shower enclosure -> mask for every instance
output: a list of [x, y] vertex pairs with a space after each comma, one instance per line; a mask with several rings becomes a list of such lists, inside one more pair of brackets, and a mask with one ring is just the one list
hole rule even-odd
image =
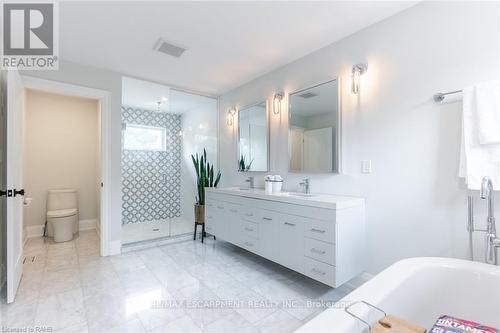
[[123, 78], [122, 129], [122, 244], [128, 244], [147, 240], [191, 234], [194, 229], [194, 206], [196, 194], [196, 179], [190, 155], [206, 149], [210, 160], [217, 165], [217, 99], [190, 93], [153, 83], [127, 78]]

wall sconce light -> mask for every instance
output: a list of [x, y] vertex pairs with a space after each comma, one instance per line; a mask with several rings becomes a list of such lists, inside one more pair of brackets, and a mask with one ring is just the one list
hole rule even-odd
[[228, 126], [232, 126], [234, 123], [234, 117], [237, 112], [237, 111], [236, 107], [232, 107], [228, 110], [227, 115], [227, 124]]
[[360, 79], [361, 75], [365, 73], [367, 70], [367, 64], [357, 64], [352, 67], [352, 83], [351, 90], [353, 94], [357, 94], [359, 93], [360, 85]]
[[276, 114], [276, 115], [281, 113], [281, 106], [284, 95], [283, 93], [275, 93], [273, 99], [273, 113]]

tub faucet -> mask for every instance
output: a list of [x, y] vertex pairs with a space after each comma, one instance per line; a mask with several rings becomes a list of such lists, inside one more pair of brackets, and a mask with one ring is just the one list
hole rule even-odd
[[494, 212], [494, 206], [493, 183], [489, 177], [484, 177], [481, 184], [480, 195], [481, 199], [487, 200], [487, 217], [486, 240], [486, 253], [485, 260], [487, 263], [497, 265], [497, 249], [500, 248], [500, 240], [497, 236], [496, 231]]
[[254, 177], [251, 176], [249, 177], [244, 181], [247, 182], [249, 183], [249, 187], [253, 189], [254, 187]]
[[304, 190], [305, 194], [310, 194], [310, 180], [309, 178], [305, 178], [300, 184], [299, 182], [299, 185], [304, 186]]

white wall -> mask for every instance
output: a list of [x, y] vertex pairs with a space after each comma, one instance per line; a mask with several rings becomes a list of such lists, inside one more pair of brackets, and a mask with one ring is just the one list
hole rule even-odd
[[[460, 106], [459, 102], [437, 105], [430, 99], [435, 92], [459, 89], [477, 82], [499, 77], [499, 4], [492, 2], [424, 2], [416, 6], [259, 78], [223, 95], [220, 100], [220, 160], [224, 175], [224, 185], [242, 184], [247, 174], [241, 175], [235, 171], [236, 145], [236, 132], [225, 124], [228, 107], [248, 105], [282, 90], [286, 93], [340, 76], [342, 92], [343, 138], [343, 175], [309, 175], [287, 174], [287, 128], [286, 99], [282, 107], [283, 113], [278, 116], [271, 113], [271, 172], [285, 175], [285, 189], [295, 190], [299, 181], [305, 176], [311, 177], [312, 192], [358, 195], [366, 198], [367, 228], [366, 246], [368, 251], [367, 271], [377, 272], [400, 258], [416, 256], [465, 256], [467, 247], [465, 230], [466, 222], [466, 193], [460, 187], [457, 177], [460, 128]], [[362, 78], [361, 93], [357, 96], [350, 93], [350, 71], [353, 64], [367, 61], [368, 71]], [[360, 162], [365, 159], [373, 160], [373, 174], [360, 174]], [[258, 185], [263, 185], [263, 173], [254, 173], [258, 178]]]
[[99, 216], [98, 206], [99, 200], [99, 190], [96, 186], [96, 182], [100, 179], [100, 167], [97, 163], [99, 154], [98, 150], [99, 142], [99, 114], [98, 101], [90, 99], [66, 96], [31, 90], [26, 92], [25, 141], [24, 177], [26, 196], [33, 199], [32, 204], [24, 208], [24, 226], [44, 225], [46, 218], [46, 198], [48, 190], [52, 189], [73, 188], [77, 189], [79, 200], [79, 220], [97, 220]]
[[59, 66], [59, 70], [55, 71], [25, 71], [20, 74], [61, 82], [109, 91], [111, 94], [111, 113], [109, 119], [111, 125], [111, 129], [109, 135], [110, 157], [110, 184], [104, 184], [110, 188], [110, 211], [111, 233], [110, 238], [112, 242], [111, 247], [112, 254], [116, 252], [119, 248], [121, 237], [121, 170], [120, 166], [121, 162], [121, 85], [122, 74], [77, 64], [62, 61]]

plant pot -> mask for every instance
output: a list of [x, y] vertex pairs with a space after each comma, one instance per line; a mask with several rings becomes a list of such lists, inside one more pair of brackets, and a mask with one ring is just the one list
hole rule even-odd
[[194, 207], [195, 219], [195, 223], [198, 224], [204, 224], [205, 216], [205, 206], [203, 205], [195, 204]]

